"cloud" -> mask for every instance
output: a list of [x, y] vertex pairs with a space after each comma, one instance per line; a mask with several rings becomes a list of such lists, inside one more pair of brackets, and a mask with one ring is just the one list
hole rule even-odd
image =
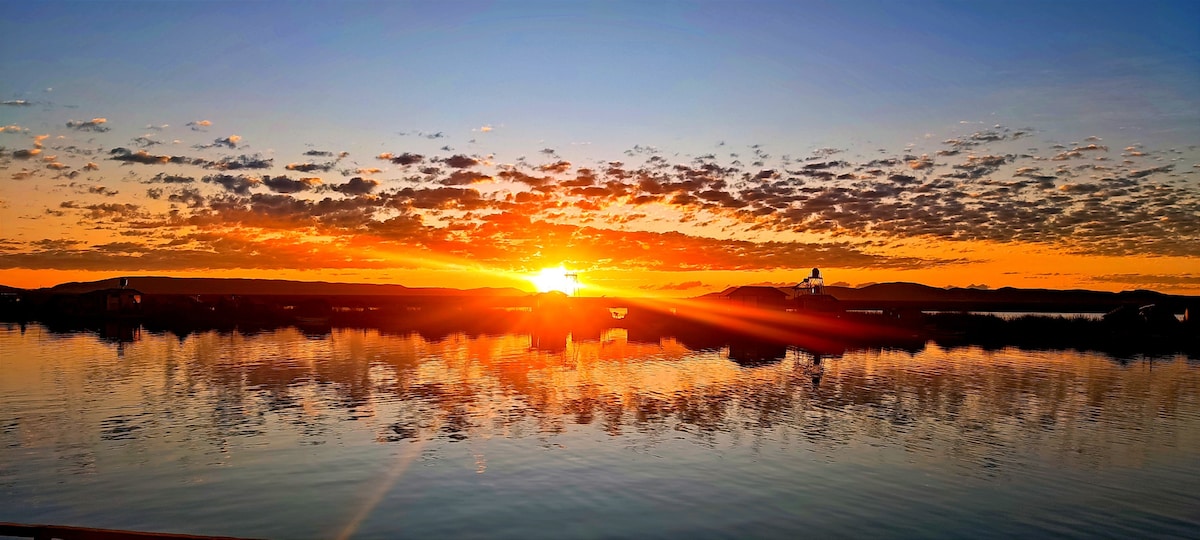
[[157, 145], [162, 144], [158, 141], [143, 135], [135, 138], [131, 140], [133, 144], [142, 148], [146, 148]]
[[1171, 171], [1174, 168], [1173, 165], [1165, 165], [1157, 167], [1132, 171], [1128, 174], [1132, 178], [1143, 178], [1158, 173], [1163, 173]]
[[[145, 197], [172, 202], [169, 214], [162, 203], [120, 212], [77, 205], [49, 210], [84, 214], [96, 229], [195, 231], [229, 237], [233, 230], [269, 229], [275, 235], [316, 232], [344, 244], [369, 245], [396, 251], [427, 250], [509, 267], [560, 252], [645, 270], [746, 270], [760, 268], [809, 268], [818, 265], [864, 268], [894, 268], [959, 263], [953, 254], [928, 261], [884, 254], [896, 241], [989, 241], [1001, 246], [1037, 244], [1079, 254], [1200, 256], [1200, 202], [1190, 177], [1195, 169], [1177, 170], [1167, 153], [1149, 151], [1100, 164], [1093, 160], [1110, 152], [1096, 140], [1014, 153], [1011, 141], [1025, 136], [1018, 130], [996, 128], [892, 153], [884, 151], [865, 157], [825, 148], [803, 158], [770, 158], [762, 146], [750, 147], [755, 160], [769, 164], [748, 166], [735, 157], [677, 155], [640, 144], [629, 152], [629, 160], [576, 165], [557, 157], [553, 150], [508, 164], [496, 164], [493, 156], [455, 154], [449, 149], [429, 155], [381, 153], [375, 157], [403, 168], [400, 177], [382, 182], [369, 177], [384, 172], [378, 167], [345, 167], [337, 172], [354, 178], [341, 184], [321, 185], [320, 179], [276, 174], [283, 171], [332, 171], [342, 154], [327, 163], [303, 162], [277, 166], [258, 154], [209, 159], [123, 148], [109, 150], [109, 159], [138, 165], [179, 165], [146, 179], [129, 170], [129, 178], [150, 185]], [[72, 168], [89, 149], [66, 150], [38, 135], [33, 149], [6, 151], [3, 156], [37, 162], [11, 175], [17, 179], [46, 174], [45, 166], [62, 165], [59, 177], [87, 169]], [[191, 245], [223, 250], [237, 244], [187, 238]], [[305, 257], [343, 255], [331, 247], [303, 253]], [[810, 242], [769, 242], [797, 236], [822, 239]], [[308, 157], [335, 158], [332, 151], [308, 150]], [[654, 230], [688, 230], [696, 226], [701, 233], [650, 233]], [[42, 155], [43, 142], [65, 159]], [[1072, 152], [1081, 155], [1056, 161], [1054, 156]], [[374, 264], [352, 254], [355, 264]]]
[[686, 281], [688, 282], [674, 283], [670, 283], [656, 286], [650, 285], [644, 285], [639, 288], [651, 290], [674, 291], [682, 291], [695, 289], [707, 286], [700, 281]]
[[491, 181], [492, 177], [488, 175], [466, 170], [459, 170], [452, 173], [446, 178], [441, 180], [439, 183], [447, 186], [466, 185], [484, 182]]
[[188, 184], [193, 183], [197, 180], [191, 177], [178, 175], [174, 175], [166, 173], [159, 173], [153, 177], [142, 182], [148, 184], [156, 183], [177, 184]]
[[419, 131], [406, 131], [398, 132], [399, 135], [404, 136], [412, 135], [432, 140], [444, 138], [445, 136], [443, 132], [427, 132], [417, 130]]
[[199, 159], [191, 161], [207, 169], [224, 170], [261, 169], [267, 169], [273, 166], [273, 159], [266, 159], [257, 154], [253, 156], [241, 155], [234, 157], [227, 157], [214, 161], [210, 161]]
[[537, 167], [537, 170], [548, 173], [561, 174], [569, 170], [572, 165], [571, 163], [564, 160], [560, 160], [556, 162], [548, 164], [544, 164]]
[[405, 152], [405, 153], [399, 155], [395, 155], [391, 153], [383, 153], [377, 156], [377, 159], [386, 160], [399, 165], [406, 166], [416, 164], [421, 162], [425, 159], [423, 155]]
[[88, 187], [88, 193], [100, 195], [110, 197], [118, 195], [119, 192], [111, 189], [105, 186], [99, 185]]
[[104, 125], [107, 121], [107, 119], [98, 117], [88, 121], [81, 121], [71, 120], [66, 123], [66, 127], [79, 131], [102, 132], [106, 132], [111, 129]]
[[0, 126], [0, 133], [19, 134], [25, 134], [29, 133], [29, 129], [14, 124], [4, 126]]
[[1170, 274], [1107, 274], [1089, 278], [1093, 281], [1105, 283], [1118, 283], [1139, 286], [1149, 285], [1162, 286], [1191, 285], [1200, 288], [1200, 275], [1184, 274], [1180, 275]]
[[443, 163], [450, 167], [459, 169], [472, 167], [480, 163], [475, 159], [461, 154], [449, 157], [442, 160]]
[[194, 131], [204, 131], [206, 127], [210, 127], [214, 124], [208, 120], [199, 120], [195, 121], [189, 122], [185, 125], [189, 127]]
[[311, 190], [321, 184], [321, 179], [308, 177], [294, 180], [285, 176], [274, 176], [276, 177], [264, 176], [261, 181], [264, 185], [268, 187], [272, 192], [288, 194]]
[[9, 106], [30, 106], [34, 103], [26, 100], [6, 100], [4, 101], [0, 101], [0, 105]]
[[125, 148], [120, 147], [110, 150], [108, 159], [130, 163], [135, 163], [149, 165], [160, 165], [169, 163], [180, 164], [194, 163], [192, 159], [182, 156], [159, 155], [151, 154], [145, 150], [131, 151]]
[[204, 182], [219, 185], [227, 191], [239, 195], [248, 195], [251, 188], [258, 186], [263, 182], [260, 179], [243, 175], [236, 176], [224, 174], [206, 176], [201, 180]]
[[923, 154], [920, 158], [912, 159], [908, 160], [907, 163], [910, 169], [915, 170], [924, 170], [932, 168], [934, 164], [932, 159], [927, 154]]
[[370, 193], [379, 185], [378, 181], [371, 179], [365, 179], [360, 177], [356, 177], [343, 184], [333, 186], [332, 190], [349, 195], [365, 195]]
[[336, 162], [332, 162], [320, 164], [308, 162], [304, 163], [291, 163], [285, 166], [287, 170], [303, 172], [312, 172], [316, 171], [329, 172], [336, 164]]

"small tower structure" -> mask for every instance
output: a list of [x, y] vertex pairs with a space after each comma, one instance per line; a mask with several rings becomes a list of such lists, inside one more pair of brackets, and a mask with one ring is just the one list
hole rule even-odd
[[803, 295], [824, 295], [824, 284], [818, 268], [813, 268], [810, 276], [806, 278], [794, 287], [796, 297]]
[[794, 309], [809, 312], [841, 313], [842, 309], [839, 305], [837, 299], [825, 292], [824, 281], [818, 268], [813, 268], [810, 275], [793, 287], [794, 295], [793, 294]]
[[570, 283], [570, 291], [568, 295], [572, 297], [577, 296], [578, 291], [579, 287], [579, 278], [578, 273], [574, 272], [569, 272], [564, 274], [565, 279]]

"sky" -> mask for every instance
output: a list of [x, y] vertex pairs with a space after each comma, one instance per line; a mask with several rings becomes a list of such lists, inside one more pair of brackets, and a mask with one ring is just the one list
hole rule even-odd
[[0, 2], [0, 284], [25, 287], [135, 275], [250, 277], [454, 287], [521, 287], [547, 267], [579, 273], [579, 295], [696, 295], [744, 284], [793, 285], [819, 266], [828, 283], [852, 285], [908, 280], [928, 285], [1200, 292], [1200, 2], [862, 1], [840, 2]]

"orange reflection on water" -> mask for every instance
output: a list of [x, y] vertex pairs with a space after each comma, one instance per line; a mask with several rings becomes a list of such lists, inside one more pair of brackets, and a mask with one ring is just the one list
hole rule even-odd
[[[32, 325], [25, 334], [10, 330], [0, 336], [4, 375], [0, 387], [8, 406], [27, 410], [16, 421], [21, 446], [86, 445], [113, 438], [141, 446], [193, 436], [216, 444], [245, 436], [320, 441], [345, 429], [345, 420], [370, 429], [374, 442], [461, 440], [553, 434], [592, 424], [610, 436], [671, 429], [702, 438], [748, 432], [757, 437], [795, 437], [820, 446], [873, 437], [898, 442], [932, 462], [949, 455], [968, 461], [1034, 453], [1065, 463], [1137, 465], [1155, 455], [1200, 445], [1200, 368], [1182, 358], [1118, 362], [1099, 354], [1069, 351], [942, 349], [932, 344], [916, 352], [874, 349], [849, 351], [840, 357], [818, 357], [796, 348], [752, 368], [730, 360], [732, 349], [692, 350], [671, 337], [652, 342], [629, 341], [629, 331], [609, 328], [594, 339], [562, 338], [562, 348], [538, 349], [530, 334], [477, 335], [453, 334], [437, 339], [372, 330], [340, 329], [314, 336], [289, 328], [253, 334], [207, 332], [182, 337], [142, 333], [140, 341], [123, 345], [123, 357], [116, 356], [115, 345], [86, 334], [54, 334]], [[185, 411], [194, 435], [179, 434], [161, 415], [177, 409]]]

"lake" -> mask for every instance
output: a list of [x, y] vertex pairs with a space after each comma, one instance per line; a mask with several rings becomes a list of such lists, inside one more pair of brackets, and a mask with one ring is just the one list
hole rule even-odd
[[293, 327], [255, 332], [154, 333], [136, 328], [114, 338], [85, 330], [52, 332], [41, 325], [0, 325], [0, 521], [266, 538], [500, 537], [517, 538], [1077, 537], [1196, 537], [1200, 515], [1200, 362], [1182, 356], [1115, 358], [1093, 352], [966, 348], [870, 349], [818, 356], [790, 347], [778, 359], [749, 363], [732, 361], [728, 347], [694, 350], [670, 337], [637, 343], [621, 328], [543, 348], [531, 334], [427, 336], [348, 328], [306, 333]]

